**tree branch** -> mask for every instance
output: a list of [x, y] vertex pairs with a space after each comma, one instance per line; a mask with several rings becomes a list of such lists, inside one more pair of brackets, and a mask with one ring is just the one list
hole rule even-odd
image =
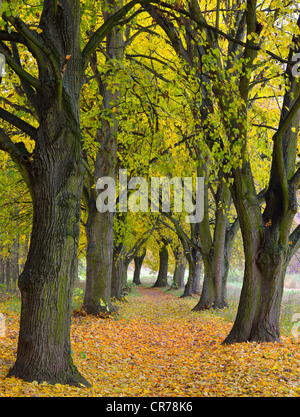
[[[189, 246], [200, 252], [202, 255], [202, 251], [201, 247], [196, 244], [196, 243], [192, 241], [179, 224], [179, 221], [172, 216], [168, 213], [166, 212], [161, 213], [170, 220], [173, 224], [175, 228], [177, 235], [182, 239], [187, 242]], [[168, 224], [166, 223], [162, 223], [166, 225]], [[171, 227], [170, 228], [174, 231]], [[162, 219], [161, 222], [163, 222]]]
[[300, 224], [299, 224], [290, 235], [289, 238], [289, 246], [287, 254], [285, 261], [287, 264], [288, 265], [291, 260], [291, 259], [295, 253], [296, 253], [300, 246]]
[[9, 123], [10, 123], [19, 129], [23, 132], [28, 135], [34, 140], [36, 140], [37, 134], [37, 129], [35, 128], [31, 125], [18, 117], [9, 112], [8, 112], [2, 108], [0, 108], [0, 118], [1, 118]]
[[96, 50], [98, 46], [103, 40], [107, 35], [134, 6], [140, 2], [137, 0], [132, 0], [124, 6], [119, 10], [111, 16], [100, 26], [87, 43], [82, 52], [82, 54], [84, 61], [84, 68], [88, 67], [89, 60], [91, 56]]
[[298, 189], [300, 185], [300, 167], [299, 167], [290, 179], [289, 181], [289, 185], [293, 187], [295, 188], [293, 189]]
[[133, 247], [129, 250], [125, 256], [126, 256], [126, 260], [129, 264], [132, 261], [139, 251], [141, 247], [145, 244], [150, 237], [157, 226], [158, 221], [158, 217], [152, 228], [144, 233], [145, 237], [141, 236], [135, 243]]
[[31, 110], [24, 106], [20, 105], [17, 104], [12, 102], [4, 97], [0, 97], [0, 101], [2, 101], [7, 104], [11, 107], [18, 111], [22, 111], [28, 113], [26, 114], [32, 115], [32, 114]]
[[13, 161], [18, 165], [21, 173], [30, 190], [28, 176], [26, 168], [26, 164], [28, 163], [30, 154], [26, 148], [24, 143], [20, 142], [16, 143], [12, 142], [10, 138], [4, 130], [0, 126], [0, 150], [8, 153]]
[[[28, 103], [32, 106], [31, 113], [38, 121], [40, 108], [38, 106], [36, 94], [34, 88], [22, 78], [20, 78], [21, 85], [27, 97], [28, 101]], [[12, 43], [12, 49], [13, 57], [16, 63], [21, 67], [21, 62], [18, 49], [15, 43]]]
[[[274, 145], [274, 153], [276, 157], [278, 176], [281, 185], [283, 196], [284, 207], [287, 211], [289, 205], [288, 182], [287, 174], [285, 164], [285, 160], [283, 146], [282, 142], [283, 140], [283, 136], [297, 114], [300, 108], [300, 97], [299, 95], [292, 107], [286, 116], [284, 120], [280, 125], [277, 132], [273, 135]], [[299, 168], [289, 181], [289, 184], [294, 186], [298, 189], [300, 177], [299, 179]]]
[[2, 30], [0, 30], [0, 40], [2, 41], [6, 41], [18, 43], [21, 43], [27, 46], [27, 44], [26, 40], [22, 35], [17, 32], [12, 32], [10, 33], [6, 31]]
[[10, 54], [5, 46], [1, 41], [0, 43], [0, 52], [5, 56], [6, 60], [7, 63], [20, 78], [24, 80], [33, 87], [37, 90], [39, 90], [41, 86], [41, 84], [38, 79], [37, 79], [27, 72], [19, 65], [17, 64]]
[[[209, 24], [207, 24], [205, 20], [200, 20], [193, 14], [175, 5], [171, 5], [165, 2], [161, 1], [155, 2], [157, 1], [149, 1], [145, 4], [150, 6], [150, 3], [158, 3], [160, 7], [163, 7], [167, 9], [176, 10], [180, 14], [191, 19], [193, 21], [199, 26], [221, 36], [227, 40], [242, 46], [248, 49], [256, 50], [257, 51], [261, 50], [261, 46], [257, 45], [252, 45], [246, 42], [241, 41], [237, 38], [232, 37], [223, 31]], [[286, 60], [268, 50], [264, 51], [274, 59], [282, 63], [287, 64], [294, 65], [295, 63]], [[144, 2], [140, 1], [139, 3], [143, 6]], [[145, 9], [146, 11], [146, 6]]]

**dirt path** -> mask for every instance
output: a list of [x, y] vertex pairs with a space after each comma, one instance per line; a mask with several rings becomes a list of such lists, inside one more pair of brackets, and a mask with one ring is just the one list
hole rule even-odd
[[171, 292], [167, 292], [165, 288], [150, 287], [138, 286], [137, 289], [140, 294], [144, 297], [149, 299], [150, 302], [160, 302], [163, 298], [166, 300], [174, 300], [178, 297], [175, 297]]
[[13, 379], [5, 379], [8, 369], [14, 363], [17, 345], [18, 313], [11, 312], [7, 321], [7, 337], [1, 339], [0, 352], [0, 396], [90, 396], [113, 397], [184, 397], [209, 396], [300, 396], [300, 341], [286, 339], [283, 344], [256, 344], [244, 343], [228, 346], [220, 345], [233, 325], [210, 312], [192, 312], [191, 310], [197, 300], [190, 298], [181, 299], [165, 289], [138, 287], [128, 297], [128, 303], [119, 302], [119, 315], [105, 320], [89, 316], [73, 317], [71, 330], [72, 354], [74, 362], [81, 372], [93, 386], [92, 390], [42, 384], [28, 384], [22, 381]]

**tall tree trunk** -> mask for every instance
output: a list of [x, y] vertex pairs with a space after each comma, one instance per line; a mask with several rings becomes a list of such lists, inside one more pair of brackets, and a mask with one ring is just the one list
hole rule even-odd
[[[45, 55], [39, 66], [39, 85], [35, 98], [39, 119], [39, 126], [36, 132], [35, 152], [31, 159], [27, 158], [24, 164], [23, 173], [30, 189], [33, 205], [33, 221], [29, 252], [23, 271], [19, 278], [18, 283], [21, 294], [21, 309], [20, 328], [16, 362], [8, 374], [29, 382], [33, 381], [77, 385], [90, 385], [75, 367], [72, 359], [70, 341], [71, 307], [73, 284], [76, 273], [78, 243], [80, 230], [81, 200], [85, 172], [81, 160], [80, 97], [83, 63], [80, 47], [80, 1], [65, 0], [61, 3], [45, 2], [40, 24], [43, 31], [42, 39], [47, 41], [53, 61], [49, 64], [49, 56]], [[69, 54], [69, 59], [61, 74], [54, 70], [64, 63]]]
[[184, 283], [185, 273], [187, 261], [182, 250], [175, 248], [177, 249], [173, 250], [175, 259], [175, 266], [172, 285], [177, 289], [184, 287]]
[[[86, 289], [84, 301], [84, 309], [89, 314], [97, 314], [103, 309], [108, 313], [115, 310], [111, 302], [112, 296], [118, 299], [116, 295], [119, 291], [112, 293], [113, 257], [114, 246], [113, 239], [113, 227], [114, 213], [107, 212], [103, 213], [97, 212], [94, 191], [94, 183], [90, 183], [88, 207], [88, 220], [86, 224], [87, 247], [86, 258], [87, 265], [86, 280]], [[100, 120], [101, 129], [99, 128], [96, 139], [100, 146], [97, 155], [94, 171], [95, 183], [100, 178], [108, 176], [116, 180], [117, 152], [116, 140], [117, 142], [118, 118], [111, 112], [109, 121], [106, 117]], [[91, 60], [91, 65], [98, 82], [99, 92], [102, 97], [102, 106], [103, 110], [110, 110], [113, 102], [116, 107], [118, 106], [117, 100], [120, 98], [119, 88], [114, 92], [106, 88], [105, 80], [101, 80], [101, 76], [98, 69], [97, 55], [95, 53]], [[124, 53], [124, 43], [122, 31], [114, 28], [107, 38], [106, 45], [106, 54], [112, 59], [122, 60]], [[105, 21], [116, 11], [122, 6], [122, 2], [118, 2], [109, 13], [103, 9], [103, 15]], [[108, 60], [107, 65], [112, 65], [111, 71], [114, 66]], [[114, 2], [109, 2], [111, 7]]]
[[[99, 213], [96, 208], [96, 201], [92, 193], [89, 199], [88, 206], [88, 219], [85, 227], [87, 239], [86, 262], [86, 286], [83, 307], [87, 314], [97, 315], [101, 312], [109, 313], [115, 310], [111, 302], [111, 295], [112, 265], [113, 259], [112, 259], [113, 233], [113, 213]], [[99, 233], [104, 230], [106, 233]]]
[[202, 262], [202, 258], [201, 254], [197, 251], [195, 251], [194, 260], [194, 270], [193, 275], [194, 275], [192, 283], [192, 293], [195, 294], [199, 295], [200, 294], [201, 286], [201, 280]]
[[279, 321], [281, 300], [282, 300], [284, 278], [286, 270], [284, 251], [275, 244], [274, 246], [270, 243], [265, 246], [258, 236], [255, 235], [251, 245], [246, 245], [245, 250], [245, 263], [244, 278], [237, 315], [233, 327], [224, 342], [226, 344], [238, 342], [252, 341], [269, 342], [280, 341]]
[[25, 266], [18, 283], [22, 298], [20, 329], [16, 364], [8, 374], [29, 381], [33, 381], [79, 385], [80, 383], [88, 385], [87, 381], [79, 373], [73, 363], [70, 344], [71, 301], [73, 284], [76, 271], [77, 253], [81, 207], [81, 193], [83, 182], [83, 174], [80, 170], [80, 150], [66, 145], [72, 142], [74, 135], [78, 135], [78, 143], [80, 139], [79, 122], [75, 131], [74, 120], [69, 121], [69, 129], [62, 127], [68, 119], [67, 115], [58, 113], [55, 106], [45, 116], [46, 123], [40, 127], [40, 145], [44, 138], [57, 137], [51, 147], [43, 146], [38, 147], [33, 165], [29, 171], [34, 213], [30, 247]]
[[169, 256], [168, 253], [167, 244], [163, 243], [163, 246], [160, 247], [159, 252], [159, 267], [158, 276], [156, 281], [153, 286], [154, 287], [164, 287], [168, 285], [167, 279], [168, 273], [168, 260]]
[[145, 257], [146, 255], [146, 250], [144, 250], [142, 254], [134, 257], [134, 264], [135, 266], [133, 278], [133, 283], [137, 285], [141, 285], [140, 277], [142, 265]]
[[204, 270], [204, 277], [202, 290], [200, 298], [198, 304], [192, 309], [195, 311], [200, 311], [207, 308], [211, 308], [218, 309], [223, 308], [227, 306], [226, 295], [226, 287], [227, 281], [228, 269], [225, 270], [223, 266], [223, 259], [217, 267], [221, 266], [222, 269], [218, 270], [215, 263], [220, 261], [216, 260], [212, 254], [207, 255], [203, 256]]
[[202, 261], [201, 253], [193, 248], [191, 248], [187, 259], [188, 259], [189, 273], [187, 282], [184, 289], [184, 293], [182, 294], [181, 298], [192, 296], [194, 294], [199, 294], [200, 292], [200, 282], [202, 266], [201, 260]]
[[239, 224], [237, 220], [230, 225], [227, 217], [227, 213], [231, 204], [231, 198], [230, 191], [227, 185], [220, 179], [218, 187], [214, 196], [215, 200], [215, 225], [213, 238], [211, 238], [208, 205], [208, 187], [205, 188], [205, 200], [206, 198], [204, 219], [203, 223], [200, 227], [200, 234], [204, 268], [204, 280], [201, 295], [198, 304], [194, 307], [193, 311], [200, 311], [207, 308], [221, 309], [228, 306], [226, 298], [227, 292], [227, 279], [231, 254], [234, 241], [238, 228]]

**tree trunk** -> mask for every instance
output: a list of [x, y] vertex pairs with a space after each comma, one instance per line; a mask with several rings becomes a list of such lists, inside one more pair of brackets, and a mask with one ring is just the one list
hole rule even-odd
[[[116, 296], [116, 292], [112, 293], [113, 257], [114, 246], [113, 241], [113, 227], [114, 213], [107, 212], [103, 213], [97, 212], [94, 191], [94, 185], [96, 184], [91, 182], [90, 186], [88, 206], [88, 220], [86, 226], [87, 246], [86, 261], [87, 265], [86, 280], [86, 288], [84, 302], [84, 308], [87, 313], [97, 315], [100, 311], [104, 311], [109, 314], [115, 310], [111, 302], [111, 297]], [[117, 142], [118, 119], [114, 113], [111, 113], [108, 121], [107, 117], [100, 120], [100, 127], [96, 139], [100, 146], [97, 155], [94, 170], [95, 183], [100, 178], [108, 176], [116, 180], [117, 152], [116, 140]], [[92, 68], [98, 82], [99, 93], [102, 97], [102, 109], [105, 111], [111, 109], [112, 105], [118, 106], [117, 102], [120, 97], [120, 93], [118, 89], [114, 92], [107, 88], [105, 81], [102, 79], [98, 69], [97, 54], [95, 53], [91, 61]], [[122, 60], [124, 53], [124, 48], [123, 33], [118, 29], [113, 29], [107, 38], [106, 45], [106, 53], [111, 58]], [[103, 15], [105, 21], [116, 11], [122, 6], [122, 2], [118, 2], [109, 13], [103, 9]], [[108, 61], [108, 69], [111, 64]]]
[[[265, 211], [268, 210], [268, 217], [275, 220], [265, 223], [258, 199], [251, 198], [247, 202], [248, 195], [254, 195], [254, 185], [249, 164], [245, 162], [242, 167], [235, 170], [235, 181], [232, 188], [232, 193], [238, 213], [243, 240], [245, 259], [244, 279], [237, 313], [233, 327], [223, 343], [227, 344], [239, 342], [253, 341], [268, 342], [280, 342], [279, 319], [285, 273], [287, 264], [286, 259], [289, 237], [289, 231], [297, 208], [296, 191], [291, 189], [289, 197], [289, 209], [283, 216], [282, 207], [274, 203], [268, 197]], [[276, 201], [279, 192], [273, 195]], [[272, 206], [274, 211], [270, 211]]]
[[184, 255], [183, 251], [176, 249], [177, 250], [173, 250], [175, 259], [175, 267], [173, 276], [173, 280], [172, 284], [175, 289], [178, 289], [184, 287], [184, 283], [185, 273], [187, 261]]
[[164, 287], [168, 285], [167, 279], [168, 273], [168, 256], [169, 258], [167, 246], [168, 245], [164, 244], [163, 245], [159, 250], [159, 270], [157, 279], [153, 286], [154, 287]]
[[277, 247], [273, 247], [263, 248], [257, 244], [252, 245], [253, 249], [247, 248], [246, 253], [246, 259], [244, 275], [244, 280], [237, 315], [232, 330], [223, 342], [225, 344], [250, 341], [271, 342], [280, 342], [279, 319], [281, 302], [282, 298], [284, 278], [286, 270], [283, 253], [281, 249]]
[[202, 261], [202, 257], [200, 253], [196, 252], [196, 257], [193, 258], [196, 259], [194, 266], [193, 278], [192, 285], [192, 293], [198, 295], [200, 295], [201, 285], [201, 281]]
[[176, 263], [174, 272], [173, 277], [174, 288], [175, 287], [177, 289], [183, 288], [185, 283], [184, 282], [186, 266], [186, 261], [184, 262], [181, 261]]
[[[59, 114], [53, 108], [44, 118], [49, 121], [40, 129], [40, 139], [33, 165], [29, 171], [31, 190], [33, 201], [33, 225], [29, 253], [18, 283], [22, 299], [20, 329], [16, 363], [7, 376], [17, 377], [29, 382], [33, 381], [77, 385], [81, 384], [89, 385], [76, 369], [71, 356], [70, 337], [71, 303], [73, 284], [76, 271], [77, 253], [81, 207], [81, 194], [83, 182], [83, 174], [80, 169], [80, 148], [67, 147], [76, 133], [80, 140], [80, 129], [75, 130], [73, 121], [69, 123], [70, 128], [61, 128], [69, 118], [65, 115]], [[51, 147], [43, 146], [44, 138], [50, 139], [52, 132], [55, 139]]]
[[120, 243], [118, 246], [114, 247], [114, 254], [112, 272], [112, 282], [111, 293], [112, 297], [117, 300], [121, 300], [123, 295], [123, 289], [127, 282], [127, 275], [128, 263], [124, 257], [125, 251], [123, 243]]
[[[24, 162], [23, 173], [29, 187], [33, 204], [33, 221], [29, 251], [24, 269], [19, 278], [18, 283], [21, 294], [21, 307], [20, 328], [16, 362], [8, 375], [30, 382], [34, 381], [75, 385], [90, 385], [75, 367], [71, 356], [70, 335], [72, 290], [76, 273], [78, 242], [79, 241], [82, 191], [85, 173], [81, 158], [80, 97], [83, 63], [80, 48], [80, 1], [65, 0], [63, 5], [45, 2], [40, 24], [43, 30], [43, 37], [50, 46], [50, 55], [55, 61], [50, 65], [48, 56], [44, 55], [39, 67], [39, 87], [35, 96], [36, 107], [38, 111], [39, 125], [37, 129], [34, 154]], [[53, 69], [64, 63], [68, 54], [69, 59], [63, 72], [56, 74]]]
[[87, 314], [97, 315], [101, 312], [110, 313], [114, 310], [111, 300], [112, 263], [113, 231], [113, 213], [99, 213], [96, 208], [96, 202], [92, 194], [88, 204], [88, 219], [86, 225], [87, 246], [86, 257], [86, 286], [83, 307]]
[[[238, 228], [239, 224], [237, 220], [230, 225], [227, 217], [227, 213], [231, 204], [231, 198], [230, 191], [227, 185], [225, 185], [221, 178], [215, 195], [215, 223], [213, 240], [210, 235], [210, 229], [208, 205], [205, 203], [206, 209], [203, 224], [200, 228], [201, 243], [204, 267], [204, 278], [201, 296], [198, 303], [193, 310], [198, 311], [208, 308], [221, 309], [228, 306], [226, 298], [227, 292], [227, 279], [231, 254], [234, 241]], [[208, 202], [208, 189], [206, 186], [206, 193], [205, 198]]]
[[134, 264], [135, 266], [133, 279], [133, 283], [137, 285], [141, 285], [140, 277], [142, 265], [145, 257], [146, 255], [146, 250], [139, 256], [135, 256], [134, 259]]
[[182, 298], [188, 297], [193, 295], [194, 294], [199, 294], [200, 292], [200, 282], [202, 265], [201, 264], [201, 255], [199, 251], [196, 251], [193, 247], [188, 255], [188, 257], [189, 273], [187, 282], [184, 289], [184, 292], [181, 297]]
[[[223, 308], [227, 306], [226, 297], [226, 278], [223, 274], [223, 269], [217, 272], [215, 268], [213, 255], [203, 256], [204, 270], [204, 278], [202, 290], [200, 298], [198, 303], [193, 309], [193, 311], [200, 311], [207, 308], [211, 308], [218, 309]], [[222, 268], [222, 261], [221, 266]]]

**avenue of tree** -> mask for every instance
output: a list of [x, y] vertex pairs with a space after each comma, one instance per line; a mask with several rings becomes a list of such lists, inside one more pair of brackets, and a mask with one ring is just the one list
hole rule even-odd
[[[183, 288], [182, 297], [201, 294], [194, 311], [210, 308], [220, 309], [227, 306], [227, 277], [238, 231], [242, 238], [244, 275], [238, 310], [232, 329], [223, 342], [227, 344], [247, 341], [280, 342], [279, 316], [286, 270], [300, 243], [300, 227], [296, 221], [300, 168], [297, 161], [300, 114], [300, 78], [295, 70], [295, 59], [300, 53], [300, 17], [296, 2], [270, 0], [259, 3], [255, 0], [175, 1], [144, 0], [114, 1], [45, 0], [30, 6], [16, 0], [3, 1], [1, 12], [0, 52], [6, 59], [6, 76], [1, 79], [0, 114], [0, 204], [0, 282], [6, 282], [6, 289], [18, 285], [21, 295], [21, 318], [16, 362], [9, 374], [25, 380], [88, 386], [89, 382], [80, 374], [72, 360], [70, 338], [72, 292], [78, 267], [78, 257], [86, 257], [86, 284], [83, 308], [87, 314], [113, 313], [113, 299], [122, 299], [127, 280], [127, 270], [131, 260], [135, 263], [134, 284], [140, 285], [140, 273], [143, 262], [156, 263], [158, 275], [154, 286], [166, 287], [170, 257], [174, 260], [173, 288]], [[109, 176], [117, 182], [119, 169], [126, 169], [129, 177], [204, 177], [204, 217], [200, 223], [186, 223], [186, 212], [179, 213], [174, 210], [143, 213], [119, 212], [99, 213], [96, 206], [98, 178]], [[189, 270], [188, 281], [184, 282], [185, 267]], [[121, 203], [117, 195], [116, 208]]]

